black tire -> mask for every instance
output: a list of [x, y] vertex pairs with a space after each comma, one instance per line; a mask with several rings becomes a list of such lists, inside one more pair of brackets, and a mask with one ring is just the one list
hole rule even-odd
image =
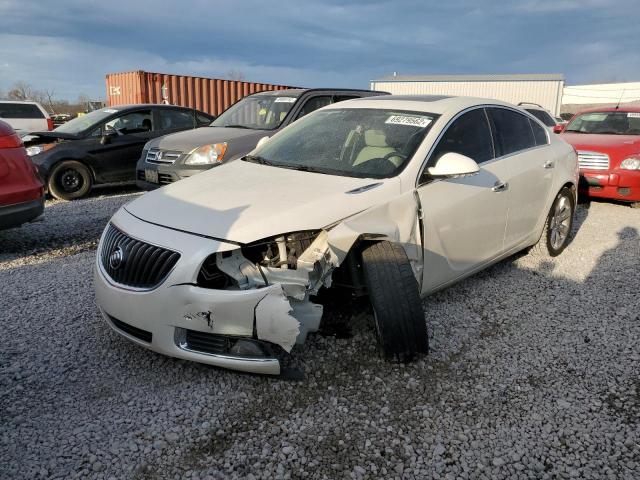
[[[571, 189], [564, 187], [557, 195], [546, 218], [541, 237], [535, 245], [531, 248], [530, 253], [535, 256], [545, 258], [558, 256], [562, 253], [570, 241], [573, 224], [575, 209], [575, 198]], [[553, 239], [554, 223], [554, 219], [557, 207], [563, 200], [568, 202], [570, 209], [570, 215], [568, 218], [568, 232], [560, 245], [554, 245]]]
[[91, 190], [93, 182], [91, 173], [85, 165], [77, 161], [67, 160], [56, 164], [50, 173], [47, 184], [49, 193], [55, 198], [63, 200], [71, 200], [83, 197]]
[[428, 337], [425, 317], [419, 292], [419, 288], [409, 261], [403, 248], [386, 240], [372, 245], [362, 251], [362, 263], [365, 281], [374, 313], [374, 321], [381, 351], [386, 358], [409, 363], [418, 353], [428, 353]]

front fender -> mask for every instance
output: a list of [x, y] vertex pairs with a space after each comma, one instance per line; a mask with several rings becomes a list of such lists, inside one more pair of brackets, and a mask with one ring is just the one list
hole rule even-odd
[[415, 191], [409, 191], [390, 201], [366, 210], [344, 220], [328, 231], [328, 242], [331, 252], [335, 255], [337, 264], [342, 263], [353, 246], [360, 240], [385, 240], [402, 245], [411, 263], [417, 279], [421, 284], [423, 265], [423, 246], [421, 226], [421, 207]]

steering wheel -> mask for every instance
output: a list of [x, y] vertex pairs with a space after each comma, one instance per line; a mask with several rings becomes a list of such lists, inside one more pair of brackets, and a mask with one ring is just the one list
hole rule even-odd
[[105, 132], [113, 132], [117, 134], [115, 135], [120, 135], [124, 134], [119, 130], [117, 129], [112, 125], [105, 125]]
[[390, 159], [395, 157], [399, 158], [404, 162], [407, 158], [407, 156], [400, 153], [395, 152], [391, 152], [383, 157], [383, 159], [388, 161], [394, 164], [394, 168], [395, 167], [399, 166], [390, 160]]

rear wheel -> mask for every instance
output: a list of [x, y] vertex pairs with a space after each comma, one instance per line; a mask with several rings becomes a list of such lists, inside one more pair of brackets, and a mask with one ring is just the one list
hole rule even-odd
[[531, 252], [535, 255], [545, 257], [554, 257], [559, 255], [568, 245], [573, 224], [573, 218], [575, 209], [574, 196], [571, 190], [565, 187], [558, 194], [552, 205], [546, 220], [542, 234], [537, 244], [532, 247]]
[[92, 177], [88, 168], [83, 164], [77, 161], [70, 160], [61, 162], [54, 166], [49, 176], [48, 183], [48, 189], [52, 196], [58, 199], [67, 200], [71, 200], [83, 197], [91, 190], [92, 184]]
[[403, 248], [399, 245], [384, 241], [369, 246], [362, 253], [362, 263], [366, 285], [374, 312], [374, 321], [379, 344], [385, 357], [403, 362], [411, 361], [418, 353], [428, 353], [428, 338], [425, 317], [419, 292], [419, 288], [409, 261]]

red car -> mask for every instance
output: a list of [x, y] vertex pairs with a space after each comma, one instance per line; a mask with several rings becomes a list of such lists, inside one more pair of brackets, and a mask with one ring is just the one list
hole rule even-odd
[[630, 203], [632, 207], [640, 208], [640, 106], [626, 106], [624, 107], [593, 108], [577, 113], [565, 127], [558, 126], [554, 129], [557, 133], [562, 132], [562, 138], [572, 145], [578, 153], [580, 172], [580, 192], [588, 196], [606, 198]]
[[36, 169], [28, 156], [21, 140], [10, 125], [0, 120], [0, 229], [15, 227], [32, 220], [41, 215], [44, 210], [44, 186], [37, 174]]

